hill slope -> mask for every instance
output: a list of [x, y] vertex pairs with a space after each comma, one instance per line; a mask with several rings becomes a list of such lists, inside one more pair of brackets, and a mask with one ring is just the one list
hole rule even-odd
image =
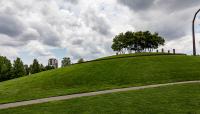
[[133, 91], [123, 92], [96, 96], [79, 98], [63, 101], [59, 101], [41, 104], [27, 106], [9, 109], [1, 110], [0, 111], [1, 114], [13, 114], [14, 111], [17, 114], [34, 114], [38, 113], [53, 114], [106, 114], [147, 114], [145, 113], [152, 114], [156, 114], [160, 113], [165, 114], [200, 114], [200, 103], [199, 105], [200, 97], [200, 83], [190, 84], [176, 85], [157, 88], [148, 89]]
[[94, 91], [107, 89], [133, 86], [137, 86], [151, 84], [172, 82], [194, 80], [200, 80], [200, 57], [180, 56], [170, 56], [148, 56], [129, 58], [122, 58], [92, 62], [81, 64], [74, 65], [64, 68], [49, 71], [40, 73], [26, 77], [21, 78], [0, 83], [0, 103], [12, 102], [17, 101], [34, 99], [47, 97], [52, 96], [64, 95], [69, 94], [84, 92]]

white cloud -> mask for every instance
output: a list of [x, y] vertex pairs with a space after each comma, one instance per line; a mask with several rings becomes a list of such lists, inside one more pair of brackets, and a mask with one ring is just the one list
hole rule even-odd
[[[163, 48], [166, 50], [164, 51], [171, 50], [172, 53], [173, 48], [174, 50], [175, 48], [177, 53], [181, 53], [192, 54], [192, 48], [193, 50], [192, 43], [192, 39], [191, 35], [186, 35], [188, 36], [185, 36], [181, 38], [173, 40], [167, 42], [165, 46], [161, 47], [160, 48], [160, 49]], [[196, 40], [197, 53], [200, 53], [200, 33], [199, 33], [197, 34], [196, 35], [197, 39]]]
[[[78, 58], [82, 57], [88, 60], [103, 56], [105, 56], [115, 53], [111, 51], [112, 38], [117, 34], [129, 30], [133, 31], [140, 30], [149, 30], [153, 32], [157, 32], [166, 37], [167, 41], [165, 48], [176, 48], [179, 52], [191, 53], [191, 21], [193, 14], [200, 4], [192, 0], [191, 2], [178, 0], [173, 2], [166, 1], [167, 5], [163, 5], [163, 1], [159, 0], [152, 2], [148, 0], [125, 0], [127, 3], [118, 2], [121, 0], [43, 0], [1, 0], [0, 3], [1, 7], [0, 8], [0, 46], [1, 50], [0, 54], [12, 57], [21, 56], [25, 56], [19, 53], [27, 52], [25, 53], [32, 57], [29, 61], [35, 58], [39, 58], [42, 63], [46, 63], [48, 57], [59, 57], [51, 49], [61, 49], [66, 48], [67, 52], [62, 55], [71, 57], [75, 62]], [[178, 43], [182, 43], [179, 45], [174, 45]], [[5, 51], [9, 48], [9, 52]], [[136, 2], [138, 5], [134, 6]]]
[[35, 58], [40, 57], [48, 56], [49, 57], [54, 57], [53, 53], [52, 53], [47, 49], [51, 48], [47, 46], [42, 44], [43, 43], [41, 43], [37, 41], [32, 41], [28, 43], [25, 48], [26, 50], [23, 51], [27, 51], [33, 56], [35, 56]]

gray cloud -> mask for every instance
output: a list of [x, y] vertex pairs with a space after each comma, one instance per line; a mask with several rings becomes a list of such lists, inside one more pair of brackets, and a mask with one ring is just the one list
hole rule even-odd
[[[200, 4], [200, 0], [118, 0], [119, 3], [129, 7], [133, 12], [133, 14], [137, 15], [137, 22], [131, 23], [136, 29], [137, 30], [148, 30], [160, 33], [163, 36], [168, 40], [172, 40], [180, 38], [188, 34], [191, 29], [191, 24], [193, 16], [193, 14]], [[133, 20], [135, 19], [134, 17]]]
[[1, 6], [0, 11], [0, 38], [1, 40], [0, 44], [1, 50], [5, 50], [9, 47], [16, 50], [11, 52], [21, 52], [22, 48], [27, 48], [28, 52], [37, 56], [54, 56], [54, 52], [51, 53], [51, 49], [67, 48], [67, 53], [63, 52], [63, 56], [71, 56], [74, 60], [82, 57], [85, 59], [91, 59], [112, 54], [113, 52], [110, 47], [112, 43], [112, 39], [116, 34], [130, 30], [134, 31], [141, 30], [149, 30], [153, 32], [159, 32], [159, 34], [163, 36], [169, 41], [177, 41], [183, 37], [191, 35], [191, 22], [194, 12], [200, 7], [200, 0], [96, 0], [98, 1], [90, 0], [86, 1], [82, 0], [29, 0], [25, 2], [21, 0], [1, 0], [0, 3]]
[[39, 42], [40, 40], [43, 44], [55, 47], [59, 47], [60, 45], [60, 41], [59, 36], [53, 29], [52, 30], [53, 26], [46, 24], [48, 25], [46, 25], [42, 23], [35, 23], [37, 24], [33, 24], [32, 26], [37, 32], [39, 34], [38, 38]]
[[55, 34], [51, 34], [47, 35], [48, 34], [44, 35], [44, 37], [45, 38], [41, 39], [44, 44], [51, 46], [59, 47], [60, 45], [60, 40], [59, 40], [57, 35]]
[[178, 38], [182, 38], [181, 37], [186, 35], [187, 31], [186, 33], [185, 26], [183, 25], [179, 25], [172, 27], [170, 26], [172, 25], [170, 25], [165, 24], [158, 27], [157, 25], [157, 28], [153, 28], [152, 30], [159, 33], [159, 34], [165, 38], [167, 38], [167, 40], [173, 40]]
[[146, 10], [152, 7], [155, 1], [156, 0], [118, 0], [120, 4], [121, 3], [124, 5], [126, 5], [130, 8], [136, 11], [141, 11]]
[[98, 16], [97, 12], [91, 10], [87, 10], [86, 14], [84, 16], [85, 21], [86, 25], [90, 27], [95, 31], [101, 34], [102, 35], [107, 35], [111, 34], [110, 29], [111, 27], [110, 26], [103, 17], [99, 16]]
[[72, 41], [72, 44], [75, 45], [80, 45], [84, 42], [83, 41], [82, 39], [79, 39]]
[[199, 6], [200, 2], [199, 0], [118, 0], [118, 2], [129, 7], [131, 9], [135, 11], [143, 11], [148, 12], [148, 10], [162, 10], [168, 12], [172, 12], [176, 11], [185, 10], [185, 9], [197, 6]]
[[21, 23], [20, 20], [13, 16], [8, 15], [4, 14], [0, 14], [0, 33], [3, 34], [13, 37], [15, 37], [19, 35], [23, 32], [24, 28], [22, 21]]
[[188, 9], [186, 8], [190, 8], [193, 7], [198, 6], [200, 5], [200, 1], [198, 0], [158, 0], [156, 4], [157, 6], [158, 7], [163, 8], [166, 10], [164, 11], [171, 12], [178, 11]]
[[18, 38], [13, 38], [4, 34], [0, 34], [0, 40], [1, 38], [0, 45], [0, 46], [13, 47], [19, 47], [25, 45], [25, 42], [22, 42], [17, 39]]
[[38, 31], [32, 28], [29, 28], [25, 31], [24, 32], [19, 38], [20, 41], [23, 41], [27, 42], [31, 40], [37, 40], [40, 36], [41, 35], [37, 32]]
[[78, 0], [66, 0], [64, 1], [70, 2], [74, 4], [77, 4], [78, 2]]
[[36, 54], [39, 56], [43, 56], [41, 57], [47, 56], [51, 56], [52, 54], [48, 52], [37, 50]]
[[22, 42], [16, 41], [10, 41], [12, 42], [8, 41], [10, 42], [5, 42], [0, 45], [5, 46], [14, 47], [18, 47], [24, 45], [26, 45]]

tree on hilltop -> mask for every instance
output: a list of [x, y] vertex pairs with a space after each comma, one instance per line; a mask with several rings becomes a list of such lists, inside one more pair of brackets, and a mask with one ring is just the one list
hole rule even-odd
[[83, 63], [84, 61], [84, 59], [82, 58], [80, 58], [77, 63]]
[[62, 65], [60, 66], [64, 67], [69, 66], [71, 63], [71, 61], [69, 57], [64, 57], [62, 61]]
[[135, 32], [128, 31], [125, 33], [120, 33], [120, 34], [115, 36], [113, 40], [113, 43], [111, 47], [114, 51], [116, 51], [120, 53], [124, 53], [128, 51], [130, 54], [132, 51], [139, 52], [146, 51], [148, 50], [149, 52], [153, 51], [153, 50], [158, 48], [160, 45], [164, 45], [165, 41], [158, 33], [152, 33], [148, 31], [142, 32], [143, 31]]

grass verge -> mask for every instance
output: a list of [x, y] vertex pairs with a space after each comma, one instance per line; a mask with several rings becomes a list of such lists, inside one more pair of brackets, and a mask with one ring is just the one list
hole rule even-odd
[[74, 99], [63, 101], [59, 101], [41, 104], [27, 106], [9, 109], [0, 110], [0, 114], [13, 114], [14, 111], [17, 114], [147, 114], [145, 113], [152, 114], [200, 114], [200, 83], [190, 84], [177, 85], [155, 88], [148, 89], [133, 91], [124, 92], [102, 95], [95, 96], [89, 97], [85, 97]]

